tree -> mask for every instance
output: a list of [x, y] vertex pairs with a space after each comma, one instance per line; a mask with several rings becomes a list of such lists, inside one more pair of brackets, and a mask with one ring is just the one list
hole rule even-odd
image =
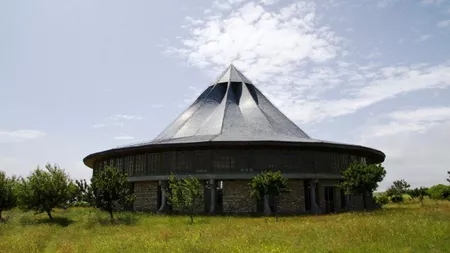
[[0, 172], [0, 222], [2, 219], [2, 211], [10, 210], [11, 209], [15, 207], [17, 203], [17, 196], [15, 190], [16, 190], [17, 178], [13, 176], [9, 178], [7, 177], [5, 172], [1, 171]]
[[345, 194], [363, 195], [364, 209], [366, 209], [366, 192], [372, 192], [378, 187], [378, 183], [382, 181], [385, 176], [386, 172], [383, 166], [379, 164], [365, 164], [357, 162], [354, 162], [349, 165], [349, 167], [341, 172], [342, 177], [342, 181], [339, 185], [340, 188], [344, 190]]
[[448, 177], [447, 180], [450, 184], [450, 171], [446, 172], [448, 173]]
[[397, 180], [393, 182], [393, 185], [392, 185], [387, 189], [386, 194], [392, 199], [396, 199], [401, 200], [398, 202], [402, 202], [403, 200], [403, 195], [406, 194], [409, 189], [410, 185], [403, 179], [401, 180]]
[[74, 187], [73, 183], [68, 174], [57, 165], [46, 164], [46, 170], [42, 170], [38, 167], [32, 174], [25, 179], [21, 179], [18, 189], [19, 204], [22, 209], [29, 210], [33, 210], [37, 213], [46, 212], [49, 218], [53, 219], [51, 212], [56, 207], [65, 204], [73, 197], [74, 193], [73, 191]]
[[131, 191], [129, 185], [126, 174], [111, 166], [107, 166], [107, 167], [95, 174], [91, 181], [91, 184], [93, 197], [96, 207], [109, 212], [111, 220], [114, 220], [113, 212], [119, 208], [123, 206], [134, 202], [135, 196]]
[[251, 196], [258, 200], [262, 198], [273, 198], [274, 202], [273, 212], [276, 218], [276, 221], [278, 221], [278, 204], [279, 198], [283, 193], [287, 192], [287, 178], [283, 177], [280, 171], [273, 172], [271, 171], [267, 171], [257, 175], [253, 177], [250, 183], [251, 191]]
[[76, 186], [74, 198], [73, 197], [72, 202], [79, 203], [86, 203], [90, 204], [95, 201], [93, 201], [93, 196], [92, 189], [85, 179], [81, 179], [83, 180], [75, 180], [75, 186]]
[[414, 199], [418, 199], [423, 207], [423, 200], [425, 196], [428, 196], [428, 188], [424, 187], [419, 187], [421, 188], [417, 188], [409, 190], [406, 193], [412, 197]]
[[192, 177], [181, 179], [176, 177], [172, 174], [169, 178], [169, 184], [170, 192], [168, 195], [168, 201], [174, 208], [179, 210], [188, 212], [191, 220], [191, 225], [194, 221], [193, 217], [194, 215], [194, 211], [198, 204], [197, 201], [202, 195], [203, 191], [203, 188], [199, 181], [196, 178]]
[[438, 184], [429, 188], [428, 191], [429, 197], [434, 200], [435, 200], [436, 204], [437, 207], [438, 205], [438, 201], [441, 200], [446, 200], [444, 199], [450, 200], [450, 186], [447, 186], [442, 184]]

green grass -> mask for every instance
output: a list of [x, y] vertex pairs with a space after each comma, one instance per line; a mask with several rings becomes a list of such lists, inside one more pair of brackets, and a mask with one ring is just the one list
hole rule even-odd
[[440, 202], [437, 209], [434, 202], [428, 201], [425, 207], [412, 203], [388, 205], [385, 209], [373, 212], [360, 212], [329, 215], [284, 217], [276, 224], [273, 218], [229, 217], [196, 217], [195, 224], [190, 225], [188, 216], [160, 216], [145, 214], [122, 213], [117, 215], [119, 220], [112, 225], [108, 219], [108, 214], [89, 208], [71, 208], [67, 210], [55, 210], [55, 222], [50, 222], [44, 213], [37, 215], [16, 210], [4, 213], [6, 221], [0, 224], [0, 252], [160, 252], [384, 252], [450, 252], [450, 202]]

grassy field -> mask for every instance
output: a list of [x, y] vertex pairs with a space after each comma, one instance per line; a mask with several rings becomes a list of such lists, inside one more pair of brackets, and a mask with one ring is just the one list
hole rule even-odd
[[276, 224], [273, 218], [229, 217], [197, 217], [194, 224], [190, 226], [188, 217], [178, 216], [177, 217], [127, 213], [118, 214], [118, 224], [111, 224], [108, 220], [108, 214], [89, 208], [71, 208], [67, 210], [55, 210], [55, 222], [50, 222], [45, 214], [35, 215], [29, 212], [25, 213], [18, 210], [5, 212], [6, 222], [0, 224], [0, 252], [148, 252], [384, 252], [450, 252], [450, 202], [439, 202], [439, 208], [431, 201], [424, 208], [417, 204], [409, 204], [389, 205], [382, 210], [371, 212], [360, 212], [329, 215], [284, 217]]

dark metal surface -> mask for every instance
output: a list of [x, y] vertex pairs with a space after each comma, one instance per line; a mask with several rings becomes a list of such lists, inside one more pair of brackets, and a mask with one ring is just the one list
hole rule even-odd
[[214, 141], [278, 141], [301, 142], [322, 142], [317, 140], [312, 139], [274, 106], [249, 80], [231, 64], [226, 71], [218, 78], [216, 83], [208, 87], [191, 106], [151, 142], [143, 143], [137, 145], [171, 143], [177, 143]]
[[314, 149], [325, 148], [333, 152], [347, 153], [369, 158], [374, 162], [378, 163], [384, 161], [385, 156], [381, 151], [361, 146], [312, 139], [302, 130], [277, 109], [249, 80], [231, 64], [217, 80], [214, 84], [210, 86], [195, 100], [193, 104], [152, 141], [121, 147], [92, 154], [86, 157], [84, 161], [87, 166], [92, 167], [95, 161], [141, 153], [150, 153], [173, 149], [182, 150], [202, 147], [207, 148], [229, 146], [239, 146], [256, 147], [269, 146], [276, 148], [291, 146], [298, 148], [310, 148]]

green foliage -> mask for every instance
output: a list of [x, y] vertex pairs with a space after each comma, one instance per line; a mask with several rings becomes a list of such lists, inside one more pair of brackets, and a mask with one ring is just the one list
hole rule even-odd
[[92, 197], [96, 207], [109, 212], [111, 219], [114, 219], [113, 212], [122, 207], [133, 202], [134, 202], [135, 196], [130, 190], [130, 186], [127, 180], [127, 175], [115, 168], [110, 166], [108, 166], [95, 174], [91, 181], [92, 193]]
[[421, 203], [423, 207], [423, 203], [424, 197], [429, 195], [428, 192], [428, 188], [424, 187], [418, 187], [420, 188], [411, 189], [406, 191], [406, 193], [414, 199], [418, 199]]
[[[72, 206], [76, 203], [93, 203], [94, 202], [92, 189], [85, 179], [81, 180], [75, 180], [75, 188], [76, 186], [75, 193], [76, 193], [73, 199], [72, 200]], [[80, 205], [85, 206], [85, 204]]]
[[271, 171], [266, 171], [253, 177], [250, 183], [251, 190], [250, 195], [258, 200], [266, 196], [274, 199], [274, 214], [277, 215], [278, 205], [278, 200], [281, 195], [287, 191], [287, 178], [283, 177], [280, 171], [273, 172]]
[[66, 204], [69, 200], [73, 198], [75, 186], [67, 173], [57, 165], [46, 164], [46, 170], [42, 170], [38, 167], [31, 175], [26, 178], [21, 180], [18, 189], [18, 194], [19, 204], [22, 209], [29, 210], [33, 210], [38, 213], [46, 212], [49, 218], [53, 219], [51, 213], [53, 208]]
[[450, 200], [450, 186], [442, 185], [444, 184], [440, 184], [430, 187], [428, 190], [429, 197], [434, 200]]
[[11, 209], [15, 207], [17, 203], [17, 196], [16, 192], [17, 178], [13, 176], [14, 177], [7, 177], [5, 172], [1, 171], [0, 172], [0, 222], [2, 219], [2, 211], [10, 210]]
[[378, 187], [378, 183], [382, 181], [386, 174], [384, 167], [379, 164], [365, 164], [357, 162], [351, 163], [347, 169], [341, 172], [342, 178], [342, 182], [338, 186], [344, 190], [345, 194], [358, 195], [362, 194], [364, 201], [364, 208], [366, 204], [365, 198], [366, 196], [366, 192], [372, 192]]
[[401, 195], [392, 195], [390, 198], [393, 203], [398, 203], [403, 202], [403, 196]]
[[374, 196], [375, 201], [379, 206], [383, 206], [387, 204], [388, 204], [389, 200], [388, 196], [385, 194], [379, 194], [378, 196]]
[[193, 217], [195, 208], [200, 204], [196, 201], [203, 195], [203, 187], [197, 179], [193, 177], [185, 178], [181, 179], [176, 177], [172, 174], [169, 178], [169, 184], [170, 192], [168, 196], [169, 203], [176, 209], [181, 211], [185, 211], [189, 212], [192, 224], [194, 222]]
[[409, 189], [410, 186], [405, 180], [401, 179], [403, 180], [398, 180], [393, 182], [393, 186], [392, 184], [387, 190], [386, 193], [389, 197], [398, 196], [396, 197], [401, 196], [404, 194], [406, 194]]

